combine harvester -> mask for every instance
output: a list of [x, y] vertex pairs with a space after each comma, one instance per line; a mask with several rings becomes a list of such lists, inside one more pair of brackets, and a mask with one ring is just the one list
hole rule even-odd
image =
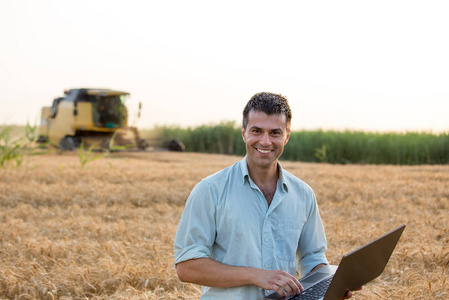
[[[121, 91], [106, 89], [92, 89], [82, 88], [65, 91], [65, 96], [54, 99], [52, 106], [42, 108], [38, 142], [47, 143], [61, 150], [74, 150], [83, 144], [85, 148], [100, 150], [110, 149], [112, 145], [128, 151], [144, 151], [160, 149], [174, 151], [183, 151], [185, 147], [180, 141], [172, 140], [151, 144], [149, 140], [142, 139], [137, 128], [128, 126], [128, 111], [125, 101], [129, 93]], [[139, 103], [138, 117], [140, 117], [141, 104]]]

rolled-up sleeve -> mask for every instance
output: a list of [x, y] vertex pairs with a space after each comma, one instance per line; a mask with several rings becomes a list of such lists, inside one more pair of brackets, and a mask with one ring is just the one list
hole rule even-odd
[[181, 217], [178, 227], [174, 242], [174, 252], [175, 266], [179, 263], [190, 259], [207, 258], [211, 257], [211, 251], [215, 238], [216, 233], [215, 216], [215, 208], [213, 196], [209, 184], [203, 180], [195, 186], [187, 200], [186, 205]]
[[304, 276], [312, 270], [316, 266], [320, 264], [328, 264], [325, 254], [327, 247], [327, 243], [324, 228], [319, 213], [318, 207], [314, 193], [312, 191], [311, 200], [309, 204], [307, 220], [304, 226], [299, 242], [298, 252], [299, 260], [299, 269], [301, 276]]

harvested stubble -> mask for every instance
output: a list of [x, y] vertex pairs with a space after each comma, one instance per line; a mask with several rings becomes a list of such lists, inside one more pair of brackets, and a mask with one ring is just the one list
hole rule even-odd
[[[200, 179], [240, 159], [234, 156], [158, 152], [119, 154], [92, 162], [82, 169], [75, 154], [51, 155], [29, 158], [21, 168], [0, 169], [0, 299], [198, 299], [199, 287], [179, 282], [174, 271], [172, 244], [178, 221], [190, 190]], [[448, 269], [449, 265], [449, 166], [383, 166], [337, 165], [283, 162], [283, 167], [309, 183], [316, 192], [328, 239], [328, 260], [336, 265], [342, 255], [400, 224], [407, 223], [407, 228], [383, 275], [356, 294], [355, 299], [445, 299], [449, 297]]]

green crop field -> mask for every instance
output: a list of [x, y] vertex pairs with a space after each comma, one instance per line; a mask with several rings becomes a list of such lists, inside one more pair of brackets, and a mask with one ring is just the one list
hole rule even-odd
[[[292, 131], [288, 146], [285, 149], [282, 160], [309, 162], [323, 162], [341, 164], [391, 164], [396, 165], [449, 164], [449, 132], [436, 133], [422, 132], [407, 132], [403, 133], [391, 132], [384, 133], [356, 131], [331, 131], [314, 130], [310, 131]], [[242, 140], [240, 127], [234, 122], [223, 122], [215, 125], [204, 125], [192, 128], [184, 128], [172, 126], [157, 126], [151, 129], [141, 129], [141, 136], [150, 140], [166, 140], [177, 139], [185, 144], [187, 152], [209, 153], [239, 155], [245, 155], [245, 146]], [[9, 129], [12, 137], [24, 135], [26, 131], [24, 126], [11, 125]], [[1, 132], [6, 126], [0, 126]]]
[[[449, 133], [434, 134], [425, 132], [389, 133], [380, 133], [357, 131], [317, 131], [292, 131], [288, 146], [285, 149], [282, 159], [287, 160], [309, 162], [324, 162], [342, 164], [354, 163], [361, 164], [388, 164], [407, 165], [430, 164], [449, 164]], [[186, 151], [206, 153], [213, 153], [243, 155], [245, 151], [240, 128], [230, 121], [219, 124], [192, 128], [162, 127], [157, 128], [158, 134], [166, 138], [176, 138], [184, 142], [186, 146]]]

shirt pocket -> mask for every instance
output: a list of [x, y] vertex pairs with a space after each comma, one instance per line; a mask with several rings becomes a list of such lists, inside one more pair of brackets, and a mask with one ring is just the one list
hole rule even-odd
[[296, 253], [298, 248], [298, 244], [301, 232], [303, 227], [303, 223], [285, 220], [280, 220], [278, 224], [277, 229], [274, 233], [275, 246], [275, 250], [277, 258], [284, 261], [284, 264], [287, 263], [290, 265], [294, 262], [296, 266]]

